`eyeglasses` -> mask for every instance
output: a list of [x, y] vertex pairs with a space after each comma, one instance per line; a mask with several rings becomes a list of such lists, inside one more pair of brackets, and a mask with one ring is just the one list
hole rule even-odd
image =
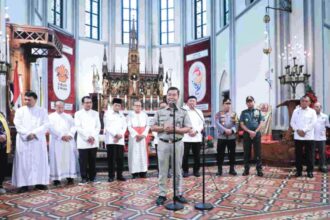
[[83, 103], [88, 104], [93, 103], [90, 101], [86, 101]]
[[223, 104], [229, 105], [232, 103], [229, 102], [227, 102]]
[[136, 107], [142, 107], [142, 105], [133, 105]]

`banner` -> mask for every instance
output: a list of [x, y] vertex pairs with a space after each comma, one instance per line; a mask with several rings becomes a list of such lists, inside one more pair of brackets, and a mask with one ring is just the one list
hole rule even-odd
[[48, 58], [48, 98], [49, 96], [48, 105], [48, 111], [51, 112], [55, 111], [55, 102], [58, 100], [62, 100], [65, 104], [64, 108], [66, 113], [74, 114], [75, 110], [75, 89], [74, 85], [75, 57], [75, 39], [72, 37], [61, 33], [55, 30], [56, 35], [63, 45], [62, 54], [62, 58]]
[[211, 113], [211, 62], [210, 41], [208, 38], [207, 40], [190, 45], [185, 46], [184, 51], [184, 100], [193, 95], [197, 97], [197, 107], [205, 113]]

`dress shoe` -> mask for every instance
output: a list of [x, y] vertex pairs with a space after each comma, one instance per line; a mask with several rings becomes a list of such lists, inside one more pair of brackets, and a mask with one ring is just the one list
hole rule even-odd
[[328, 172], [327, 168], [319, 168], [319, 171], [323, 173], [327, 173]]
[[28, 191], [28, 186], [24, 186], [19, 188], [18, 193], [24, 193]]
[[147, 178], [147, 172], [142, 172], [138, 175], [140, 175], [140, 178]]
[[159, 206], [159, 205], [163, 205], [164, 203], [167, 199], [165, 196], [159, 196], [156, 201], [156, 205]]
[[188, 201], [181, 195], [180, 196], [176, 196], [175, 195], [174, 200], [181, 203], [187, 203]]
[[183, 177], [185, 178], [189, 177], [189, 173], [187, 172], [183, 172]]
[[229, 174], [232, 175], [236, 176], [237, 174], [238, 173], [234, 170], [236, 169], [230, 169]]
[[35, 188], [39, 190], [47, 190], [48, 189], [46, 185], [37, 184], [36, 186], [35, 184]]
[[314, 176], [313, 177], [313, 172], [307, 172], [307, 177], [309, 178], [313, 178]]
[[138, 178], [138, 173], [132, 173], [132, 179], [134, 179]]
[[110, 177], [112, 178], [108, 178], [108, 182], [113, 182], [114, 180], [114, 178]]
[[53, 183], [54, 186], [58, 186], [62, 184], [61, 183], [59, 180], [54, 180]]
[[245, 176], [249, 175], [249, 170], [244, 170], [243, 174], [241, 175]]
[[301, 177], [302, 176], [302, 172], [296, 172], [295, 175], [295, 177]]
[[121, 176], [117, 177], [118, 182], [119, 181], [124, 181], [122, 182], [126, 181], [126, 178], [122, 177], [124, 176]]
[[100, 184], [101, 182], [95, 179], [93, 179], [89, 181], [91, 184]]
[[88, 182], [87, 181], [86, 179], [82, 179], [78, 185], [84, 185]]
[[72, 178], [67, 178], [67, 185], [73, 185], [74, 183], [74, 179]]
[[194, 176], [196, 177], [200, 177], [201, 176], [199, 172], [194, 172]]
[[215, 174], [218, 176], [222, 176], [222, 169], [218, 169], [218, 172]]
[[257, 176], [262, 177], [264, 176], [262, 175], [264, 175], [262, 171], [260, 170], [261, 171], [257, 171]]

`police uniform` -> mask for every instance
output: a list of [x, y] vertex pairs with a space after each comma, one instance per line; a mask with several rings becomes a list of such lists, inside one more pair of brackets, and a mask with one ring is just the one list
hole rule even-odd
[[[218, 175], [222, 175], [222, 167], [224, 159], [226, 146], [229, 154], [230, 174], [236, 175], [236, 173], [234, 169], [235, 161], [236, 139], [236, 134], [238, 126], [238, 118], [236, 113], [231, 111], [227, 112], [223, 111], [219, 111], [215, 116], [215, 119], [216, 127], [218, 131], [217, 155]], [[230, 129], [232, 132], [232, 134], [228, 136], [224, 133], [226, 129]]]
[[[174, 141], [173, 138], [173, 134], [168, 134], [165, 132], [158, 132], [158, 156], [159, 178], [159, 196], [166, 196], [167, 192], [166, 181], [167, 183], [167, 177], [169, 166], [169, 160], [170, 156], [173, 160], [173, 141], [176, 145], [175, 151], [176, 157], [175, 161], [176, 171], [176, 191], [178, 195], [182, 195], [182, 163], [184, 148], [182, 140], [183, 136], [182, 134], [176, 134]], [[166, 108], [158, 110], [155, 114], [153, 122], [153, 125], [162, 126], [169, 126], [173, 125], [173, 111], [170, 107], [166, 107]], [[175, 111], [175, 119], [176, 127], [192, 127], [191, 122], [186, 110], [182, 108], [180, 108]]]
[[[262, 168], [261, 155], [261, 135], [260, 131], [257, 132], [255, 138], [251, 139], [249, 134], [245, 130], [243, 136], [244, 159], [244, 167], [246, 172], [249, 172], [249, 163], [251, 155], [251, 145], [253, 144], [256, 163], [256, 168], [258, 172], [261, 172]], [[244, 124], [249, 130], [254, 131], [256, 130], [262, 121], [264, 121], [264, 117], [262, 115], [260, 110], [253, 108], [254, 109], [249, 109], [243, 110], [240, 116], [240, 122]]]

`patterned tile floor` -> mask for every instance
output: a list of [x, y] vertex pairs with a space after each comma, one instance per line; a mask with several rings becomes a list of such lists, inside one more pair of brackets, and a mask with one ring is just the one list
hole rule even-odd
[[[156, 207], [155, 202], [158, 192], [156, 171], [149, 172], [149, 179], [130, 179], [126, 182], [106, 182], [106, 173], [99, 173], [98, 178], [101, 182], [100, 184], [79, 186], [77, 184], [73, 186], [50, 187], [47, 191], [30, 190], [28, 193], [16, 194], [16, 189], [11, 188], [8, 182], [6, 186], [9, 192], [5, 195], [0, 196], [0, 219], [7, 219], [119, 219], [203, 219], [322, 219], [330, 219], [330, 175], [314, 172], [315, 177], [311, 179], [304, 177], [294, 178], [294, 169], [290, 168], [264, 167], [265, 176], [261, 178], [256, 176], [252, 168], [250, 176], [246, 177], [239, 175], [235, 177], [225, 174], [221, 177], [215, 177], [216, 167], [207, 167], [206, 172], [206, 201], [215, 205], [213, 210], [204, 212], [194, 209], [194, 205], [202, 200], [202, 177], [197, 178], [193, 176], [184, 179], [185, 196], [189, 201], [182, 210], [174, 212], [166, 210], [163, 206]], [[237, 170], [241, 175], [243, 167], [238, 166]], [[170, 178], [167, 186], [172, 186]], [[229, 170], [224, 170], [226, 174]]]

